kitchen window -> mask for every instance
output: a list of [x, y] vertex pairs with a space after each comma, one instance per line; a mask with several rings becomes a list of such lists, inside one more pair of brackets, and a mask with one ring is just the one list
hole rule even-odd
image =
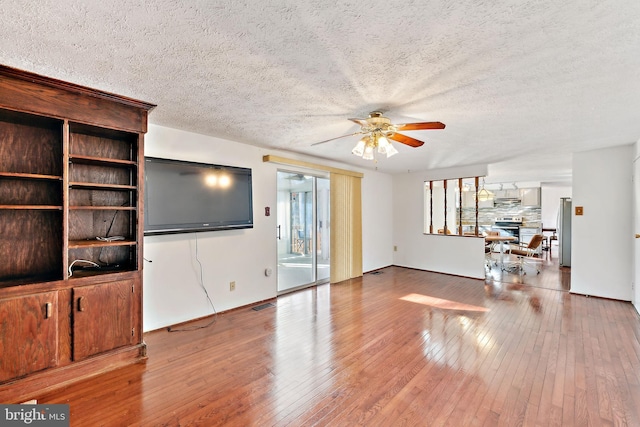
[[478, 198], [479, 186], [479, 177], [469, 177], [444, 180], [428, 181], [424, 183], [424, 234], [434, 234], [466, 236], [477, 236], [482, 235], [482, 229], [478, 223], [478, 207], [484, 202]]
[[[424, 233], [463, 236], [481, 236], [488, 231], [499, 231], [501, 235], [510, 235], [519, 239], [520, 228], [531, 229], [537, 233], [541, 232], [541, 187], [528, 187], [520, 188], [515, 184], [496, 183], [485, 186], [483, 177], [469, 177], [444, 180], [424, 181]], [[508, 185], [513, 188], [503, 188]]]

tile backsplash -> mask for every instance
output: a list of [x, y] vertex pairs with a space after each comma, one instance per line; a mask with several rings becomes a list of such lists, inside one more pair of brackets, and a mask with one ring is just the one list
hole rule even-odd
[[[541, 227], [541, 207], [535, 207], [508, 206], [510, 207], [504, 207], [482, 208], [478, 209], [478, 223], [481, 230], [486, 229], [490, 229], [497, 217], [501, 217], [518, 216], [522, 217], [523, 222], [522, 227]], [[465, 228], [475, 226], [475, 208], [462, 208], [462, 223]]]

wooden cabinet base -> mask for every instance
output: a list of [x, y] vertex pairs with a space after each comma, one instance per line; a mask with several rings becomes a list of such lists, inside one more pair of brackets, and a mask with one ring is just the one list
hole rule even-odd
[[42, 393], [61, 388], [75, 382], [86, 379], [132, 364], [145, 362], [147, 358], [146, 351], [146, 344], [143, 343], [135, 346], [121, 348], [78, 362], [62, 367], [47, 370], [32, 374], [26, 377], [5, 383], [0, 385], [0, 403], [19, 403], [27, 401]]

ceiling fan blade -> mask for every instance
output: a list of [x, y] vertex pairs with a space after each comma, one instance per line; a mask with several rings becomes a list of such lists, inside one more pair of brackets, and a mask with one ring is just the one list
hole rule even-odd
[[326, 143], [334, 140], [351, 136], [361, 134], [363, 134], [364, 133], [360, 131], [350, 134], [341, 136], [334, 138], [329, 139], [311, 144], [311, 146], [313, 146]]
[[386, 138], [408, 145], [412, 147], [419, 147], [421, 146], [425, 143], [423, 142], [408, 136], [402, 134], [396, 133], [393, 134], [388, 136]]
[[438, 122], [421, 122], [417, 123], [409, 123], [396, 125], [397, 130], [405, 131], [418, 130], [441, 129], [445, 129], [445, 124]]
[[354, 118], [347, 119], [357, 124], [362, 127], [365, 127], [369, 125], [369, 124], [366, 119]]

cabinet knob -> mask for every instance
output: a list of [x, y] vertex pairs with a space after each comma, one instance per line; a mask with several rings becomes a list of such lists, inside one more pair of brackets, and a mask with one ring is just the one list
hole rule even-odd
[[85, 305], [84, 300], [85, 302], [85, 297], [79, 297], [77, 303], [77, 310], [81, 312], [85, 310]]
[[45, 304], [45, 319], [51, 318], [52, 314], [52, 303], [50, 302]]

